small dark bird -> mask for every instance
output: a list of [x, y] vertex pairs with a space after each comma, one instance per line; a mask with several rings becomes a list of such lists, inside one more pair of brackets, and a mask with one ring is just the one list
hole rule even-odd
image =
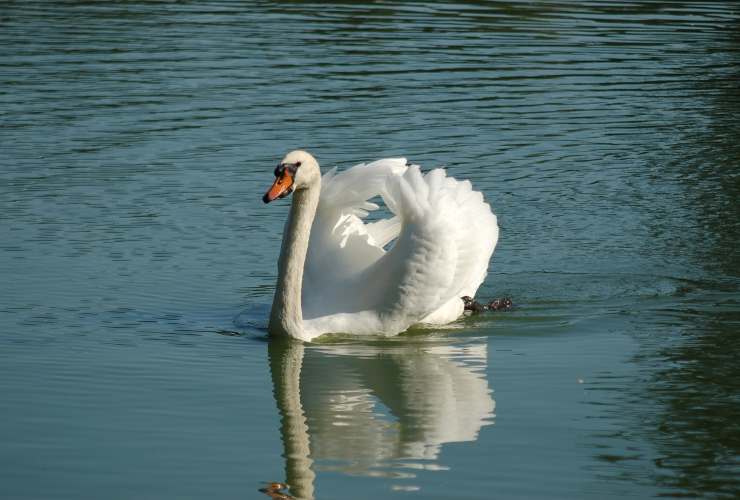
[[491, 301], [488, 305], [488, 309], [496, 311], [509, 309], [512, 308], [513, 304], [512, 300], [507, 297], [502, 298], [498, 298]]
[[463, 296], [462, 299], [464, 303], [464, 310], [473, 312], [474, 313], [480, 313], [486, 311], [497, 311], [510, 309], [513, 307], [513, 303], [511, 299], [507, 297], [494, 299], [487, 304], [481, 304], [469, 296]]

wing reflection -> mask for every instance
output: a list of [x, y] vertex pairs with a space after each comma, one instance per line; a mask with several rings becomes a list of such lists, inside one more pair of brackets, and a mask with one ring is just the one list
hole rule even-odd
[[380, 345], [344, 345], [320, 346], [281, 341], [271, 341], [269, 351], [275, 398], [281, 415], [281, 432], [286, 460], [286, 478], [292, 494], [299, 498], [314, 498], [315, 470], [337, 470], [348, 474], [411, 478], [415, 469], [438, 470], [447, 468], [438, 461], [443, 443], [475, 441], [482, 426], [492, 423], [495, 405], [485, 375], [487, 356], [486, 343], [482, 340], [472, 340], [462, 344], [405, 343], [391, 342]]

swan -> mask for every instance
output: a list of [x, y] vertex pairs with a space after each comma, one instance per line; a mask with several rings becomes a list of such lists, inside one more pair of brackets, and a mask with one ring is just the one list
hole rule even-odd
[[[306, 151], [296, 150], [287, 154], [274, 170], [275, 181], [263, 197], [265, 204], [292, 194], [293, 198], [284, 231], [278, 265], [278, 276], [268, 327], [268, 334], [310, 341], [325, 333], [341, 333], [361, 335], [396, 335], [417, 324], [447, 324], [459, 318], [464, 310], [463, 296], [473, 296], [484, 279], [498, 238], [497, 220], [481, 193], [473, 190], [469, 181], [459, 181], [447, 176], [444, 169], [438, 168], [423, 174], [419, 166], [410, 164], [403, 158], [391, 158], [358, 165], [341, 172], [333, 168], [322, 177], [318, 161]], [[379, 195], [393, 216], [373, 222], [364, 221], [369, 212], [380, 207], [370, 201]]]

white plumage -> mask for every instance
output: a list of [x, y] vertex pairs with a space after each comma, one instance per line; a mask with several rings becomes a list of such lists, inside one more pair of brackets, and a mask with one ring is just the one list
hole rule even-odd
[[[324, 333], [374, 334], [394, 335], [420, 323], [443, 324], [456, 320], [463, 312], [462, 296], [473, 296], [483, 281], [498, 237], [497, 220], [481, 193], [473, 190], [469, 181], [459, 181], [447, 176], [443, 169], [435, 169], [423, 174], [418, 166], [408, 165], [404, 158], [386, 159], [359, 165], [342, 172], [333, 169], [320, 178], [316, 161], [307, 152], [295, 151], [286, 156], [281, 165], [298, 165], [293, 180], [295, 195], [283, 241], [277, 290], [270, 323], [270, 332], [310, 340]], [[365, 216], [379, 207], [368, 200], [380, 195], [393, 217], [365, 224]], [[307, 243], [304, 233], [310, 233]]]

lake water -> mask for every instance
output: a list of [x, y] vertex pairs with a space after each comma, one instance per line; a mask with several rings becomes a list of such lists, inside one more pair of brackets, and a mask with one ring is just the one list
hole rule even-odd
[[[644, 498], [658, 496], [737, 498], [740, 493], [740, 10], [734, 2], [462, 2], [458, 3], [332, 2], [9, 2], [0, 5], [0, 497], [10, 499], [224, 499], [269, 498], [259, 491], [267, 481], [288, 481], [293, 497], [327, 499]], [[480, 297], [512, 296], [515, 310], [463, 319], [449, 329], [413, 332], [390, 340], [351, 340], [305, 345], [268, 340], [265, 333], [287, 200], [266, 206], [260, 200], [283, 153], [298, 146], [311, 150], [325, 168], [402, 155], [426, 167], [446, 165], [450, 176], [471, 179], [498, 214], [502, 235]]]

